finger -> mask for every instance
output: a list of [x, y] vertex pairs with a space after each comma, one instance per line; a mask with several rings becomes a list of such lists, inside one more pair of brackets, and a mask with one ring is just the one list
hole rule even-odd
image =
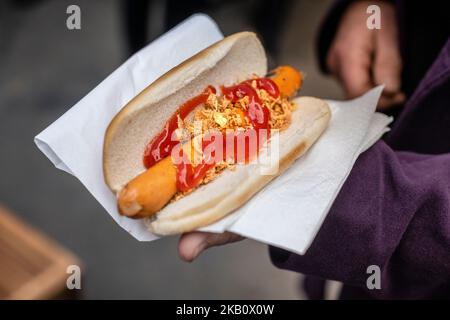
[[400, 55], [398, 46], [397, 31], [395, 21], [395, 12], [388, 7], [387, 6], [383, 12], [382, 28], [378, 30], [375, 36], [375, 50], [373, 76], [375, 84], [379, 85], [384, 84], [386, 93], [396, 94], [400, 91], [401, 83], [401, 77], [402, 61]]
[[181, 259], [185, 261], [190, 262], [194, 260], [204, 249], [206, 243], [206, 239], [211, 235], [209, 233], [199, 232], [191, 232], [189, 233], [182, 234], [179, 240], [178, 247], [178, 252]]
[[339, 67], [338, 75], [343, 85], [348, 98], [354, 98], [360, 96], [373, 87], [373, 84], [371, 80], [370, 63], [370, 53], [360, 50], [356, 50], [349, 54], [345, 57], [343, 57]]
[[383, 111], [395, 106], [403, 104], [406, 100], [406, 97], [404, 93], [401, 92], [394, 95], [383, 95], [381, 96], [377, 106], [377, 110], [379, 111]]
[[401, 62], [400, 58], [393, 48], [383, 47], [385, 48], [379, 48], [375, 56], [373, 75], [374, 73], [374, 83], [377, 85], [385, 85], [384, 92], [392, 94], [400, 92], [401, 82]]
[[352, 98], [356, 97], [364, 93], [373, 86], [372, 75], [371, 71], [372, 65], [372, 59], [374, 51], [374, 33], [366, 27], [366, 4], [362, 2], [355, 2], [349, 6], [341, 20], [337, 33], [329, 51], [326, 62], [331, 73], [337, 76], [344, 88], [347, 97]]
[[[328, 54], [327, 59], [327, 64], [329, 71], [339, 79], [343, 86], [347, 97], [352, 98], [356, 97], [364, 93], [372, 87], [371, 74], [371, 58], [374, 42], [372, 35], [371, 33], [363, 40], [356, 36], [351, 37], [352, 41], [357, 43], [352, 50], [348, 50], [347, 46], [340, 44], [333, 45]], [[340, 41], [344, 43], [348, 43], [350, 39], [341, 39]]]
[[330, 73], [334, 75], [337, 75], [338, 71], [338, 57], [337, 48], [336, 50], [333, 46], [329, 51], [326, 57], [326, 65]]
[[180, 258], [187, 262], [191, 262], [196, 258], [205, 250], [210, 247], [238, 241], [244, 238], [240, 236], [229, 232], [219, 234], [215, 233], [197, 232], [192, 232], [184, 234], [180, 237], [178, 248]]

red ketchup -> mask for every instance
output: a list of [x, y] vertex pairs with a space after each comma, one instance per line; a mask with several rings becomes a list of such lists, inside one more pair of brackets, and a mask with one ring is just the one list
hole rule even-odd
[[253, 81], [256, 81], [256, 85], [258, 89], [263, 89], [270, 95], [274, 98], [278, 98], [280, 94], [279, 89], [275, 82], [272, 80], [268, 78], [256, 78], [258, 79], [254, 79], [245, 81], [245, 83], [247, 83], [251, 85]]
[[[215, 166], [214, 160], [223, 159], [231, 153], [234, 158], [232, 160], [236, 163], [248, 163], [253, 156], [257, 155], [259, 149], [263, 142], [267, 139], [270, 132], [270, 124], [269, 126], [270, 113], [269, 109], [261, 102], [255, 89], [251, 86], [252, 80], [247, 80], [237, 85], [229, 87], [222, 87], [222, 94], [234, 103], [245, 96], [249, 96], [249, 103], [245, 115], [254, 128], [243, 132], [228, 132], [219, 135], [222, 140], [223, 150], [220, 150], [222, 155], [216, 155], [216, 151], [209, 145], [215, 142], [216, 136], [211, 136], [205, 135], [201, 147], [203, 151], [209, 147], [213, 150], [209, 152], [203, 152], [203, 158], [198, 164], [193, 165], [187, 156], [183, 152], [182, 147], [180, 150], [181, 161], [176, 161], [177, 173], [177, 189], [180, 191], [187, 191], [197, 186], [205, 176], [208, 170]], [[214, 87], [208, 87], [203, 93], [187, 102], [181, 106], [178, 112], [171, 117], [160, 134], [151, 141], [146, 150], [144, 156], [144, 164], [148, 168], [164, 158], [170, 155], [172, 150], [179, 142], [177, 141], [171, 141], [171, 135], [177, 128], [177, 113], [183, 119], [197, 106], [205, 102], [210, 92], [216, 93]], [[255, 79], [257, 88], [266, 90], [272, 97], [277, 98], [279, 95], [279, 90], [276, 84], [272, 80], [265, 78]], [[251, 148], [249, 139], [252, 135], [256, 136], [257, 146], [256, 150]], [[232, 145], [235, 147], [232, 151], [226, 149]], [[244, 148], [244, 159], [240, 159], [239, 156], [242, 158], [242, 148]], [[244, 145], [239, 148], [238, 143], [244, 143]]]
[[197, 186], [202, 180], [205, 176], [208, 170], [215, 165], [211, 160], [204, 159], [198, 164], [194, 166], [190, 161], [190, 160], [181, 150], [182, 161], [176, 164], [177, 170], [177, 179], [176, 183], [178, 191], [187, 191]]
[[180, 142], [175, 139], [172, 139], [172, 134], [178, 127], [178, 114], [183, 119], [200, 104], [205, 103], [210, 93], [216, 93], [215, 87], [208, 86], [201, 94], [185, 102], [171, 117], [165, 125], [162, 131], [148, 144], [144, 153], [143, 161], [146, 168], [149, 168], [161, 160], [170, 155], [173, 148]]

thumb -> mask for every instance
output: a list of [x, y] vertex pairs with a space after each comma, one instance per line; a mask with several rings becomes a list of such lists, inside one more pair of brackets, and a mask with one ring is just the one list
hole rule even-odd
[[221, 233], [221, 234], [202, 232], [190, 232], [181, 235], [178, 245], [178, 252], [181, 259], [185, 261], [190, 262], [196, 258], [205, 250], [210, 247], [238, 241], [244, 239], [240, 236], [229, 232]]
[[197, 232], [192, 232], [188, 233], [182, 234], [179, 240], [178, 247], [178, 252], [181, 259], [185, 261], [190, 262], [194, 260], [206, 247], [207, 239], [210, 235], [209, 233]]

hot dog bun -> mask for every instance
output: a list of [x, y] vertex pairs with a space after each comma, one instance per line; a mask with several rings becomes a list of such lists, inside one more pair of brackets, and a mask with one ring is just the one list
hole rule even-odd
[[[264, 76], [267, 72], [267, 63], [264, 51], [255, 33], [243, 32], [228, 37], [201, 52], [172, 70], [148, 87], [124, 107], [111, 123], [105, 135], [104, 154], [104, 169], [105, 181], [113, 192], [119, 192], [125, 184], [145, 170], [142, 161], [143, 153], [147, 143], [158, 133], [169, 118], [183, 102], [200, 93], [207, 86], [231, 85], [254, 76]], [[279, 170], [271, 175], [261, 175], [259, 164], [237, 165], [235, 171], [225, 170], [219, 177], [182, 198], [168, 204], [157, 213], [156, 218], [146, 219], [146, 224], [152, 232], [163, 235], [180, 233], [193, 230], [216, 221], [241, 206], [275, 177], [288, 168], [295, 160], [306, 152], [326, 128], [331, 114], [328, 105], [322, 100], [309, 97], [302, 97], [295, 100], [298, 106], [292, 115], [292, 122], [288, 129], [279, 133]], [[265, 148], [259, 156], [264, 156]], [[158, 190], [153, 191], [158, 194]]]

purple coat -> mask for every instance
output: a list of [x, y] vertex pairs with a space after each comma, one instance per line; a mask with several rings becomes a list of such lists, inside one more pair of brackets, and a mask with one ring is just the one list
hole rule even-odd
[[[436, 12], [436, 6], [422, 4], [415, 9], [412, 1], [396, 1], [404, 66], [403, 87], [409, 98], [399, 113], [390, 133], [359, 157], [309, 250], [302, 256], [271, 247], [270, 254], [272, 261], [277, 267], [310, 275], [305, 282], [305, 288], [311, 299], [323, 298], [323, 279], [334, 279], [344, 283], [341, 299], [363, 298], [372, 299], [413, 299], [450, 298], [450, 41], [448, 29], [448, 9], [444, 21], [437, 21], [442, 13], [442, 8]], [[340, 17], [349, 1], [340, 1], [333, 7], [324, 23], [319, 41], [319, 49], [322, 65]], [[365, 272], [370, 264], [381, 267], [381, 289], [368, 289], [365, 282], [370, 275]], [[412, 24], [419, 24], [425, 38], [410, 30], [418, 29]], [[417, 17], [419, 11], [423, 16]]]

